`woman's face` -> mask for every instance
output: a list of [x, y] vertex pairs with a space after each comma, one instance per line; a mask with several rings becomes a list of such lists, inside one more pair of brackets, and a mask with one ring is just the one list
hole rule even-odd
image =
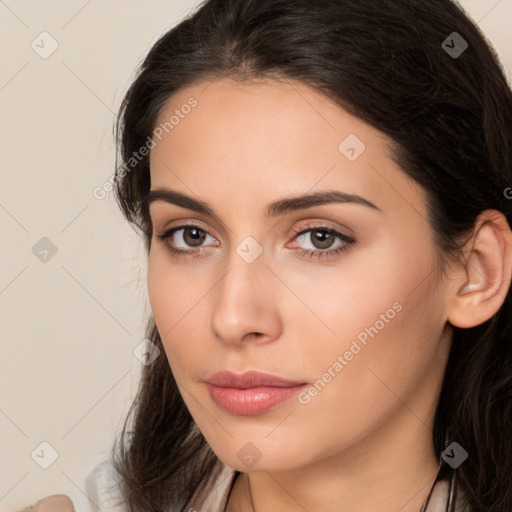
[[[403, 446], [431, 437], [430, 430], [452, 334], [446, 320], [446, 287], [436, 274], [435, 253], [423, 191], [388, 158], [385, 136], [302, 83], [253, 82], [237, 83], [227, 79], [189, 87], [174, 95], [160, 114], [150, 155], [151, 189], [168, 189], [191, 198], [188, 204], [155, 200], [150, 207], [153, 234], [148, 264], [148, 290], [151, 307], [173, 373], [188, 409], [213, 450], [227, 464], [242, 471], [293, 469], [342, 454], [371, 453], [394, 439]], [[271, 374], [305, 385], [299, 388], [245, 390], [211, 388], [205, 381], [221, 369], [241, 374], [251, 370]], [[331, 203], [296, 199], [331, 192]], [[174, 228], [176, 232], [163, 241], [156, 237]], [[198, 201], [210, 211], [197, 211], [191, 203]], [[362, 198], [343, 201], [342, 193]], [[172, 255], [170, 248], [191, 252]], [[287, 397], [277, 404], [268, 397]]]

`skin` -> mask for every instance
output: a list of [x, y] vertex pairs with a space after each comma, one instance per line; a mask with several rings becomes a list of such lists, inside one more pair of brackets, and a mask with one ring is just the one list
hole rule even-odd
[[[389, 158], [385, 136], [306, 85], [291, 81], [280, 83], [260, 80], [240, 83], [225, 79], [190, 86], [171, 97], [156, 123], [164, 122], [192, 96], [199, 104], [157, 143], [150, 153], [151, 188], [167, 187], [208, 203], [216, 218], [158, 200], [149, 207], [154, 231], [148, 262], [147, 286], [152, 310], [172, 370], [187, 407], [212, 449], [225, 464], [245, 473], [237, 479], [227, 511], [252, 511], [248, 489], [249, 480], [256, 510], [347, 512], [418, 512], [428, 493], [439, 466], [431, 438], [433, 420], [450, 346], [453, 326], [469, 327], [480, 324], [499, 310], [510, 284], [512, 235], [503, 215], [492, 210], [484, 212], [462, 262], [441, 276], [437, 271], [434, 246], [423, 189], [404, 174]], [[359, 333], [374, 325], [397, 302], [402, 309], [377, 332], [308, 404], [293, 399], [257, 416], [236, 416], [224, 411], [211, 399], [204, 380], [217, 370], [256, 370], [314, 384], [350, 347]], [[336, 190], [362, 196], [382, 211], [352, 203], [322, 205], [269, 218], [264, 215], [268, 204], [276, 200], [326, 190]], [[325, 251], [347, 243], [337, 238], [323, 247], [309, 232], [299, 237], [292, 230], [319, 227], [334, 229], [357, 240], [346, 250], [329, 258], [309, 258], [298, 253], [297, 249]], [[158, 240], [155, 235], [188, 222], [206, 232], [199, 257], [173, 258], [168, 246], [199, 251], [188, 231], [177, 231], [172, 239]], [[355, 134], [367, 147], [354, 162], [347, 159], [337, 147], [350, 134]], [[235, 250], [250, 235], [264, 251], [250, 264]], [[236, 454], [250, 441], [262, 457], [250, 468]]]

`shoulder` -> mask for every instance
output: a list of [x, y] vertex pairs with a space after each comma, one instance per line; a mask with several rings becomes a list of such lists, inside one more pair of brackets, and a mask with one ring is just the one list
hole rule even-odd
[[102, 512], [126, 512], [127, 508], [124, 506], [124, 499], [121, 494], [119, 489], [120, 477], [110, 460], [104, 460], [95, 466], [91, 473], [87, 476], [85, 481], [86, 493], [92, 502], [99, 507]]
[[[85, 484], [86, 488], [86, 493], [92, 502], [99, 507], [102, 512], [127, 512], [127, 507], [119, 489], [120, 477], [110, 460], [105, 460], [94, 467], [92, 471], [86, 478]], [[212, 490], [204, 501], [200, 504], [196, 502], [192, 499], [185, 509], [185, 512], [210, 512], [213, 510], [224, 510], [229, 496], [230, 491], [236, 477], [236, 472], [228, 466], [223, 465], [222, 469], [214, 483]]]

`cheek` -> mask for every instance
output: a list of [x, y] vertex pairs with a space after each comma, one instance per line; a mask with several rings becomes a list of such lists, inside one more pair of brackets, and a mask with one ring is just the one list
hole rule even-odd
[[208, 292], [213, 288], [204, 272], [198, 271], [175, 264], [169, 261], [168, 257], [163, 250], [152, 250], [148, 259], [147, 281], [148, 297], [155, 322], [163, 344], [170, 365], [178, 381], [188, 378], [186, 374], [194, 374], [197, 368], [202, 368], [201, 361], [204, 361], [204, 344], [206, 333], [205, 328], [207, 324]]
[[152, 249], [148, 259], [147, 281], [148, 297], [151, 307], [152, 313], [168, 359], [173, 369], [177, 368], [175, 363], [182, 361], [182, 357], [175, 354], [173, 348], [173, 344], [169, 343], [180, 329], [180, 324], [186, 321], [186, 306], [190, 300], [185, 299], [186, 290], [176, 272], [161, 253], [161, 251]]
[[[365, 308], [370, 317], [378, 319], [382, 312], [388, 320], [366, 321], [366, 316], [361, 312], [358, 317], [359, 326], [346, 336], [341, 336], [335, 348], [324, 346], [322, 357], [315, 355], [322, 348], [310, 352], [310, 359], [315, 358], [314, 363], [318, 371], [312, 396], [303, 396], [302, 423], [306, 428], [322, 429], [325, 442], [316, 447], [320, 452], [329, 453], [364, 439], [371, 433], [391, 420], [395, 413], [406, 416], [413, 415], [426, 423], [433, 404], [429, 389], [434, 389], [442, 375], [445, 351], [438, 348], [440, 334], [430, 320], [425, 319], [424, 306], [428, 307], [428, 286], [421, 286], [417, 293], [423, 297], [401, 297], [399, 306], [389, 315], [389, 301], [383, 300], [382, 307], [372, 304]], [[354, 317], [352, 324], [357, 323]]]
[[[363, 434], [403, 405], [401, 401], [418, 394], [421, 387], [429, 385], [440, 375], [446, 354], [441, 337], [444, 325], [441, 289], [437, 287], [433, 271], [435, 259], [427, 246], [415, 254], [398, 244], [381, 251], [379, 259], [372, 255], [373, 262], [360, 262], [360, 273], [332, 275], [328, 289], [324, 286], [308, 298], [311, 303], [322, 307], [315, 311], [335, 334], [319, 336], [319, 322], [304, 320], [298, 330], [307, 352], [307, 360], [316, 371], [316, 380], [309, 396], [303, 396], [304, 413], [312, 422], [321, 421], [329, 431], [333, 427], [343, 440]], [[308, 344], [307, 339], [316, 341]]]

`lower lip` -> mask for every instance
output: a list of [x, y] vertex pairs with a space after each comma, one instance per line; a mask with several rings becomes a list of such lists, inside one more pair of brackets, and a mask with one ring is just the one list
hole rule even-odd
[[220, 387], [207, 383], [210, 394], [213, 400], [221, 407], [231, 414], [240, 415], [255, 415], [263, 413], [267, 411], [273, 407], [294, 397], [303, 389], [307, 387], [307, 384], [291, 387], [279, 387], [263, 386], [245, 389], [226, 387]]

